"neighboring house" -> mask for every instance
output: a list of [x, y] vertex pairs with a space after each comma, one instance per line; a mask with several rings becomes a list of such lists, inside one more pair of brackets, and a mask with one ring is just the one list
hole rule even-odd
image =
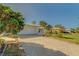
[[67, 32], [70, 33], [71, 33], [71, 30], [70, 29], [66, 29]]
[[66, 33], [70, 33], [70, 30], [66, 28], [67, 29], [63, 29], [54, 27], [53, 29], [52, 27], [52, 32], [55, 33], [62, 33], [60, 32]]
[[43, 31], [44, 32], [42, 28], [40, 26], [28, 24], [26, 25], [25, 25], [23, 30], [19, 33], [17, 34], [32, 34], [39, 35], [43, 35]]
[[60, 33], [61, 32], [61, 28], [54, 28], [56, 27], [52, 28], [52, 32], [55, 33]]

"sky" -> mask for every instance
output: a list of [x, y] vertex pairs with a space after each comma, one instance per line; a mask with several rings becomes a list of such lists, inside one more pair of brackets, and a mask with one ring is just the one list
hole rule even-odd
[[73, 4], [59, 3], [52, 3], [48, 4], [44, 3], [42, 4], [38, 3], [40, 4], [36, 3], [38, 4], [32, 4], [34, 3], [30, 4], [28, 3], [24, 4], [20, 3], [22, 4], [19, 3], [15, 4], [11, 4], [7, 3], [9, 4], [3, 4], [9, 6], [15, 11], [18, 11], [22, 13], [25, 19], [25, 23], [31, 23], [33, 21], [37, 21], [35, 22], [39, 23], [39, 21], [43, 20], [47, 22], [47, 23], [52, 25], [53, 26], [56, 24], [61, 24], [65, 26], [66, 28], [70, 28], [77, 27], [79, 26], [79, 4], [75, 4], [71, 3]]

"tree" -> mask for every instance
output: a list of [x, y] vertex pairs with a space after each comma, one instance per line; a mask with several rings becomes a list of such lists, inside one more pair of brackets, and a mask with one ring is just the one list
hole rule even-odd
[[40, 21], [40, 26], [43, 27], [44, 31], [44, 35], [46, 36], [50, 36], [52, 33], [52, 27], [49, 23], [48, 25], [45, 21]]
[[60, 24], [55, 25], [55, 28], [58, 28], [60, 32], [63, 32], [61, 33], [65, 32], [66, 32], [66, 31], [64, 26]]
[[46, 28], [48, 34], [51, 34], [52, 32], [52, 26], [51, 25], [47, 25]]
[[71, 33], [75, 33], [77, 31], [73, 28], [70, 29]]
[[47, 30], [51, 30], [52, 28], [52, 26], [51, 25], [47, 25], [46, 28]]
[[40, 26], [44, 28], [48, 25], [47, 24], [45, 21], [40, 21]]
[[79, 27], [76, 27], [75, 32], [78, 33], [79, 33]]
[[65, 27], [60, 24], [56, 24], [58, 25], [55, 25], [55, 27], [59, 28], [63, 28]]
[[10, 7], [2, 5], [1, 3], [0, 5], [0, 34], [7, 33], [16, 34], [22, 30], [24, 26], [24, 19], [23, 15], [19, 12], [17, 12], [13, 11]]

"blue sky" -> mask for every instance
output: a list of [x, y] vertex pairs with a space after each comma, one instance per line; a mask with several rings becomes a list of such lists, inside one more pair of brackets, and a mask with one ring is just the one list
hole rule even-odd
[[58, 4], [54, 3], [50, 4], [29, 4], [25, 3], [27, 4], [6, 4], [4, 5], [10, 6], [13, 10], [17, 11], [22, 12], [23, 16], [24, 14], [25, 19], [25, 23], [31, 23], [32, 21], [36, 21], [37, 23], [41, 20], [43, 20], [47, 22], [49, 24], [53, 25], [57, 24], [61, 24], [68, 28], [78, 27], [79, 25], [79, 4]]

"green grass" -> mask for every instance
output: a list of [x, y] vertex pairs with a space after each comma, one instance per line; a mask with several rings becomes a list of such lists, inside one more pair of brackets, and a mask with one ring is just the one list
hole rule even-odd
[[67, 41], [72, 42], [78, 44], [79, 44], [79, 34], [74, 33], [72, 34], [58, 33], [60, 34], [52, 34], [52, 36], [58, 39]]

